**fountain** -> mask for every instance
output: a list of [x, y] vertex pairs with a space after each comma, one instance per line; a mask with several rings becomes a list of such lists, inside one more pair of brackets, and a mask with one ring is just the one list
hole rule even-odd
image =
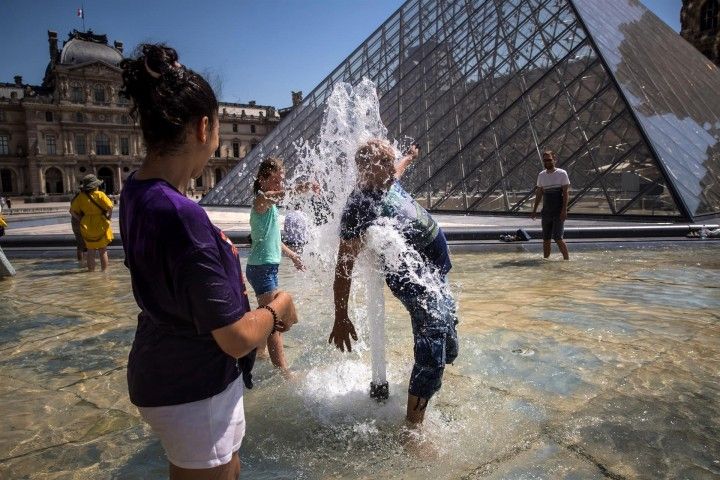
[[[8, 276], [14, 276], [16, 272], [0, 247], [0, 278]], [[2, 212], [2, 207], [0, 204], [0, 236], [4, 235], [4, 229], [8, 226], [1, 214]]]
[[0, 278], [8, 276], [13, 276], [16, 274], [15, 270], [12, 265], [7, 258], [0, 247]]
[[366, 272], [367, 303], [368, 303], [367, 313], [369, 328], [372, 365], [372, 378], [370, 386], [370, 397], [380, 401], [387, 399], [389, 395], [389, 384], [386, 377], [386, 359], [385, 352], [386, 346], [385, 329], [384, 278], [382, 270], [381, 260], [375, 252], [368, 251], [366, 255], [368, 268]]
[[[378, 98], [375, 85], [366, 79], [354, 87], [343, 83], [337, 84], [328, 100], [318, 142], [311, 146], [306, 142], [297, 146], [298, 161], [294, 170], [288, 177], [289, 184], [306, 181], [317, 182], [320, 186], [319, 198], [310, 194], [291, 192], [288, 196], [287, 205], [297, 205], [317, 221], [308, 230], [308, 242], [303, 251], [303, 261], [307, 268], [306, 276], [307, 280], [318, 284], [317, 288], [332, 291], [333, 276], [339, 242], [338, 234], [341, 215], [346, 202], [356, 183], [357, 173], [354, 158], [356, 150], [370, 138], [387, 138], [387, 131], [380, 118]], [[385, 338], [384, 275], [379, 251], [369, 247], [358, 263], [356, 271], [364, 273], [355, 276], [353, 283], [357, 293], [364, 284], [366, 309], [358, 308], [353, 320], [360, 333], [368, 329], [372, 362], [372, 380], [370, 386], [370, 396], [379, 401], [389, 397], [389, 384], [386, 377]], [[361, 349], [366, 347], [361, 339]]]

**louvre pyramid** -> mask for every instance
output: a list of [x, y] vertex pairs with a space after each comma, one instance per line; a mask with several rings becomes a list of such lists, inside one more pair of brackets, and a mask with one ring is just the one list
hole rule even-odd
[[365, 76], [377, 84], [382, 118], [392, 138], [414, 137], [422, 146], [421, 156], [403, 178], [403, 185], [427, 208], [433, 211], [512, 214], [531, 211], [537, 173], [542, 169], [541, 151], [550, 148], [557, 153], [560, 167], [568, 171], [572, 184], [570, 210], [573, 214], [694, 219], [720, 213], [720, 70], [636, 0], [408, 0], [295, 108], [287, 118], [202, 200], [204, 205], [249, 205], [252, 197], [251, 184], [259, 163], [266, 154], [281, 155], [289, 169], [297, 161], [294, 144], [301, 139], [311, 139], [318, 134], [327, 97], [338, 82], [357, 83]]

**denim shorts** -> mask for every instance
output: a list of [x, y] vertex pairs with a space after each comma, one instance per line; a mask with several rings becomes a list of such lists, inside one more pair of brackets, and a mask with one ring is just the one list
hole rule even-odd
[[443, 278], [441, 292], [434, 291], [423, 288], [392, 289], [394, 294], [403, 304], [410, 314], [414, 338], [414, 355], [415, 361], [409, 384], [409, 393], [422, 399], [430, 399], [441, 387], [445, 364], [454, 362], [459, 352], [459, 347], [456, 326], [458, 322], [455, 301], [450, 292], [449, 287]]
[[271, 292], [278, 289], [278, 264], [248, 265], [246, 267], [246, 276], [252, 287], [256, 296]]

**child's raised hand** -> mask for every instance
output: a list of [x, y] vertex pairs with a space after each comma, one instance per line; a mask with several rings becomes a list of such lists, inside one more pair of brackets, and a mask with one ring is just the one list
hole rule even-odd
[[420, 150], [419, 151], [419, 146], [416, 142], [410, 145], [410, 146], [407, 150], [405, 154], [405, 155], [410, 157], [414, 160], [415, 159], [419, 156]]
[[294, 265], [297, 270], [304, 271], [305, 267], [300, 256], [299, 255], [295, 255], [291, 257], [291, 259]]

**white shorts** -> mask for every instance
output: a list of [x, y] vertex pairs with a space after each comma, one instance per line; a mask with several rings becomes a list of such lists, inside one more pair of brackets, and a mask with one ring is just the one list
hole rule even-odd
[[156, 407], [138, 407], [140, 415], [151, 427], [154, 432], [160, 439], [169, 461], [179, 467], [189, 469], [202, 469], [215, 467], [228, 463], [233, 455], [240, 447], [245, 431], [242, 378], [240, 376], [222, 392], [212, 397], [198, 401], [176, 405]]

